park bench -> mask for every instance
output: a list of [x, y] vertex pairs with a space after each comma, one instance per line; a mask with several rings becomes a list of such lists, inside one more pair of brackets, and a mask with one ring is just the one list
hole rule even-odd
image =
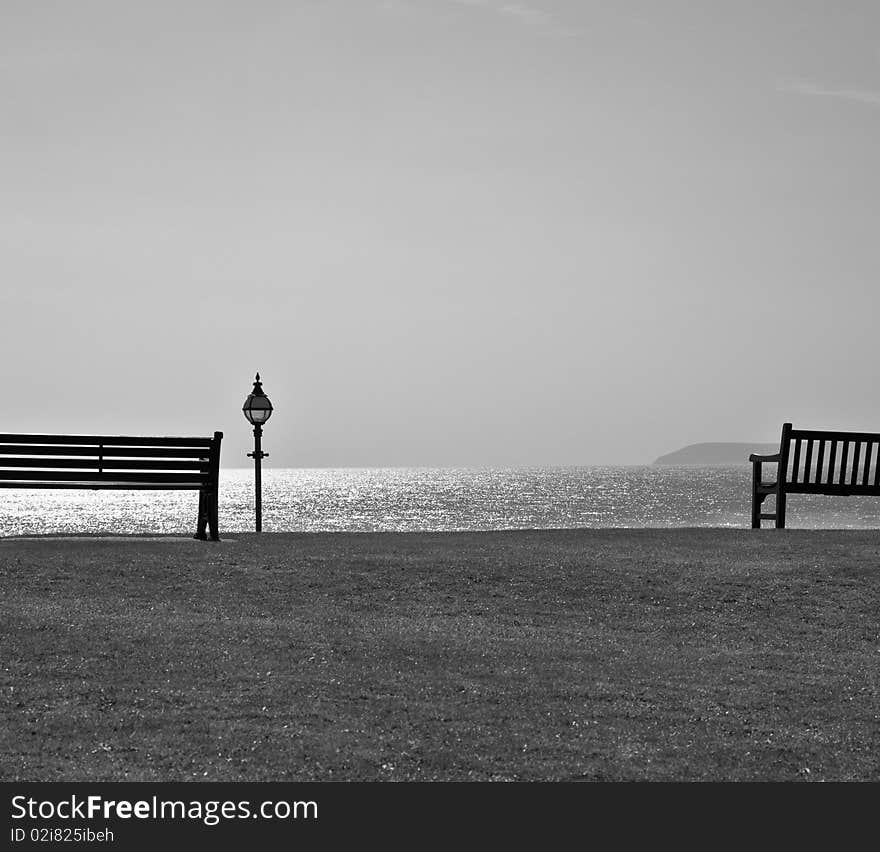
[[[779, 453], [771, 455], [750, 454], [753, 470], [751, 526], [755, 529], [760, 528], [762, 520], [774, 520], [776, 528], [785, 528], [786, 498], [788, 494], [807, 494], [841, 496], [863, 495], [880, 496], [880, 433], [869, 433], [794, 429], [791, 423], [784, 423], [782, 430]], [[764, 483], [762, 475], [763, 463], [777, 463], [777, 481]], [[761, 513], [761, 507], [765, 499], [775, 494], [776, 502], [776, 513]]]
[[218, 541], [218, 490], [220, 447], [223, 432], [215, 432], [213, 437], [138, 437], [22, 434], [0, 434], [0, 488], [41, 489], [199, 490], [199, 499], [195, 539], [207, 540], [206, 528], [210, 529], [210, 540]]

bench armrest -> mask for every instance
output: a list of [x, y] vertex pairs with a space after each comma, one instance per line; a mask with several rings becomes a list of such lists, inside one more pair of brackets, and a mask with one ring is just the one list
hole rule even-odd
[[776, 454], [768, 455], [752, 454], [748, 457], [750, 462], [779, 462], [780, 458], [780, 453], [774, 453]]

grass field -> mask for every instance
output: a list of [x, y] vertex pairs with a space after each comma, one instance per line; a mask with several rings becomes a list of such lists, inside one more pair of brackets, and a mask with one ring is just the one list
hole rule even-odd
[[170, 538], [0, 540], [0, 713], [0, 780], [879, 780], [880, 772], [880, 531], [581, 530], [571, 531], [425, 534], [237, 534], [218, 544]]

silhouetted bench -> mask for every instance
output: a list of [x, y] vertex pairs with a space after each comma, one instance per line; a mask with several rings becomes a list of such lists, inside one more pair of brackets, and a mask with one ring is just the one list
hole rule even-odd
[[[752, 509], [752, 528], [760, 528], [762, 520], [774, 520], [776, 528], [785, 528], [786, 499], [788, 494], [810, 494], [840, 496], [864, 495], [880, 497], [880, 466], [876, 463], [880, 455], [880, 434], [816, 430], [795, 430], [790, 422], [783, 425], [779, 452], [772, 455], [751, 454], [749, 458], [753, 465]], [[777, 477], [775, 482], [764, 482], [762, 478], [762, 463], [777, 463]], [[770, 495], [776, 495], [776, 513], [764, 513], [760, 511], [762, 503]]]
[[191, 490], [199, 491], [196, 539], [207, 540], [206, 528], [210, 529], [210, 540], [218, 541], [218, 490], [220, 447], [223, 432], [215, 432], [213, 437], [149, 437], [0, 434], [0, 488]]

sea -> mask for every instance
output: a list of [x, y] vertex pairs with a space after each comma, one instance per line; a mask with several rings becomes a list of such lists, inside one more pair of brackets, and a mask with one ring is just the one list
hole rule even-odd
[[[647, 465], [592, 467], [263, 469], [263, 531], [360, 531], [459, 531], [572, 528], [658, 528], [701, 527], [748, 528], [750, 524], [751, 467], [676, 467]], [[39, 490], [4, 489], [0, 498], [0, 537], [38, 535], [193, 534], [198, 500], [196, 492]], [[789, 528], [880, 529], [880, 498], [866, 497], [839, 498], [793, 495], [788, 499], [787, 524]], [[221, 469], [219, 509], [220, 534], [254, 530], [254, 473], [251, 469]], [[772, 511], [772, 497], [764, 505]]]

